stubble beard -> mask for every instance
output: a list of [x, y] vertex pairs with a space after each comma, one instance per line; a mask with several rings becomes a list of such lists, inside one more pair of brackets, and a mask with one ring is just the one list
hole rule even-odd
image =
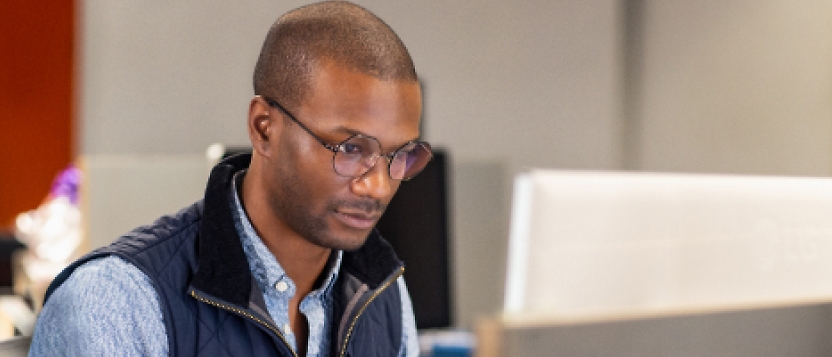
[[334, 199], [328, 199], [322, 212], [316, 214], [315, 208], [309, 201], [310, 194], [301, 183], [300, 178], [293, 172], [282, 172], [283, 184], [278, 187], [280, 195], [272, 195], [270, 204], [278, 216], [293, 230], [310, 243], [326, 248], [347, 251], [352, 251], [360, 248], [366, 241], [369, 232], [356, 232], [347, 236], [338, 237], [332, 230], [327, 219], [330, 215], [338, 214], [336, 209], [346, 207], [359, 207], [366, 210], [384, 210], [387, 206], [377, 202], [367, 202], [363, 201], [352, 203]]

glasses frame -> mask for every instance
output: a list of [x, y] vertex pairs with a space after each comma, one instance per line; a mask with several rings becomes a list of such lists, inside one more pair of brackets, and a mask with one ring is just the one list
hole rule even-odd
[[[378, 157], [373, 160], [373, 165], [368, 168], [365, 172], [354, 176], [341, 174], [335, 167], [335, 159], [337, 154], [342, 151], [341, 146], [352, 139], [357, 137], [361, 137], [374, 140], [381, 149], [381, 145], [377, 138], [361, 134], [355, 134], [342, 141], [336, 145], [329, 144], [301, 122], [287, 109], [274, 99], [260, 95], [271, 107], [278, 109], [291, 120], [327, 149], [333, 153], [332, 161], [333, 169], [337, 175], [344, 177], [357, 178], [361, 177], [372, 170], [378, 161]], [[387, 169], [388, 177], [392, 180], [408, 181], [419, 174], [424, 168], [421, 169], [410, 177], [399, 179], [393, 178], [391, 172], [392, 160], [401, 150], [409, 145], [414, 144], [421, 145], [427, 152], [429, 156], [426, 162], [425, 167], [433, 158], [433, 154], [429, 143], [423, 141], [411, 140], [390, 153], [386, 154], [379, 152], [379, 157], [383, 157], [387, 163]]]

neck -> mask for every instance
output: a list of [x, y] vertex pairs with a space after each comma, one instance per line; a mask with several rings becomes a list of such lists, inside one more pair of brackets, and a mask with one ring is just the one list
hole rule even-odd
[[262, 186], [253, 179], [257, 176], [249, 173], [243, 179], [239, 194], [244, 209], [255, 231], [289, 277], [295, 284], [297, 289], [296, 296], [304, 296], [314, 289], [315, 285], [326, 266], [331, 254], [331, 249], [315, 245], [295, 232], [276, 217], [265, 197]]

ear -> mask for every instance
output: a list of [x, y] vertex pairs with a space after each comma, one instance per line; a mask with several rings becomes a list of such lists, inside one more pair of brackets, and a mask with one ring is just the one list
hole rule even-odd
[[279, 134], [279, 117], [271, 114], [271, 108], [264, 98], [258, 95], [251, 100], [248, 116], [248, 130], [250, 139], [254, 153], [265, 157], [269, 157], [273, 155], [272, 142], [276, 140]]

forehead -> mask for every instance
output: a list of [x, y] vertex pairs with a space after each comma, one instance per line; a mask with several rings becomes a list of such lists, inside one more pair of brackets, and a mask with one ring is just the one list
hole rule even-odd
[[366, 74], [333, 64], [324, 64], [316, 70], [310, 82], [310, 89], [299, 108], [299, 114], [319, 131], [321, 135], [334, 140], [344, 139], [346, 136], [358, 133], [375, 137], [385, 146], [396, 146], [417, 138], [419, 134], [419, 122], [421, 115], [421, 93], [418, 83], [413, 81], [382, 80]]

